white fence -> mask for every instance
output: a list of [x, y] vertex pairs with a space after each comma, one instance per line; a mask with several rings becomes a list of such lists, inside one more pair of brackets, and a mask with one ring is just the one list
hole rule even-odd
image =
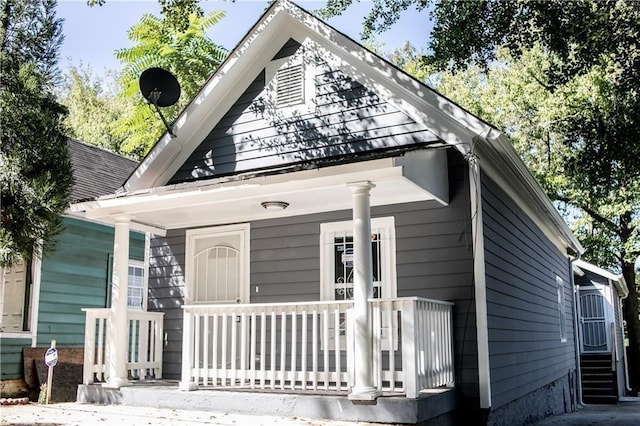
[[[145, 379], [151, 377], [158, 379], [162, 377], [162, 357], [163, 313], [136, 311], [128, 311], [127, 315], [128, 319], [127, 360], [126, 366], [129, 379]], [[111, 314], [111, 309], [83, 309], [86, 313], [84, 358], [83, 383], [90, 384], [96, 381], [103, 382], [107, 380], [109, 358], [109, 344], [108, 321]]]
[[[335, 302], [314, 302], [279, 304], [260, 304], [194, 305], [184, 306], [183, 355], [182, 382], [204, 386], [227, 387], [246, 387], [256, 389], [275, 389], [317, 392], [348, 392], [353, 385], [354, 361], [352, 315], [353, 305], [351, 301]], [[374, 364], [373, 379], [379, 390], [416, 397], [420, 390], [453, 384], [453, 372], [451, 303], [415, 298], [402, 298], [386, 300], [370, 300], [373, 320]]]

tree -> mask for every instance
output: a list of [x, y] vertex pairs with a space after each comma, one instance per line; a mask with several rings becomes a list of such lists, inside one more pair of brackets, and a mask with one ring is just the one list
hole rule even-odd
[[68, 204], [68, 197], [72, 182], [72, 173], [61, 123], [66, 111], [55, 99], [52, 90], [57, 74], [57, 52], [62, 39], [61, 22], [55, 15], [56, 0], [45, 0], [22, 2], [3, 0], [0, 5], [2, 27], [0, 37], [2, 48], [0, 52], [0, 135], [2, 143], [0, 154], [0, 180], [1, 192], [0, 265], [11, 266], [22, 259], [28, 261], [41, 245], [44, 251], [51, 247], [52, 238], [61, 230], [61, 216]]
[[[629, 340], [630, 382], [636, 388], [640, 386], [640, 330], [638, 288], [632, 264], [640, 252], [640, 148], [637, 140], [640, 130], [640, 51], [636, 45], [640, 29], [640, 3], [619, 1], [532, 2], [523, 0], [510, 2], [486, 1], [464, 2], [445, 0], [435, 4], [432, 15], [435, 21], [430, 46], [434, 53], [413, 58], [422, 64], [450, 70], [467, 70], [475, 64], [482, 75], [497, 59], [505, 67], [514, 67], [514, 60], [524, 59], [534, 48], [544, 55], [544, 65], [537, 69], [520, 70], [537, 89], [538, 98], [521, 98], [512, 81], [500, 103], [500, 110], [509, 110], [512, 104], [519, 104], [522, 111], [520, 125], [525, 121], [544, 123], [531, 138], [515, 146], [552, 199], [561, 202], [567, 212], [579, 212], [573, 223], [574, 230], [587, 250], [584, 257], [593, 262], [622, 272], [631, 292], [623, 305]], [[426, 6], [429, 2], [411, 0], [377, 1], [372, 13], [365, 21], [369, 33], [389, 27], [397, 19], [399, 12], [411, 5]], [[516, 129], [497, 115], [487, 120], [512, 135]], [[476, 98], [459, 101], [462, 105], [483, 116], [482, 107]], [[508, 48], [512, 60], [498, 57], [500, 45]], [[348, 7], [352, 0], [330, 1], [334, 7]], [[551, 102], [548, 108], [538, 108], [545, 102]], [[530, 105], [520, 105], [527, 99]]]
[[115, 73], [109, 73], [103, 77], [96, 76], [88, 66], [71, 66], [63, 77], [63, 81], [57, 92], [58, 99], [69, 111], [64, 123], [69, 136], [94, 145], [100, 146], [113, 152], [123, 154], [121, 147], [125, 139], [123, 135], [116, 135], [114, 124], [120, 116], [132, 107], [132, 103], [118, 97], [115, 89], [116, 78]]
[[135, 43], [133, 47], [117, 51], [116, 56], [124, 65], [120, 79], [121, 90], [119, 97], [131, 100], [135, 106], [115, 123], [116, 134], [123, 135], [127, 138], [122, 146], [122, 151], [133, 155], [142, 156], [151, 148], [165, 129], [154, 110], [140, 97], [138, 82], [140, 74], [149, 67], [160, 67], [168, 70], [176, 76], [181, 86], [182, 92], [180, 100], [175, 106], [165, 109], [165, 113], [171, 122], [198, 91], [227, 55], [227, 50], [213, 42], [206, 36], [206, 31], [224, 17], [224, 11], [214, 11], [205, 16], [197, 12], [179, 15], [183, 19], [177, 19], [171, 12], [184, 6], [178, 1], [164, 8], [163, 17], [145, 14], [139, 23], [133, 26], [129, 32], [129, 38]]

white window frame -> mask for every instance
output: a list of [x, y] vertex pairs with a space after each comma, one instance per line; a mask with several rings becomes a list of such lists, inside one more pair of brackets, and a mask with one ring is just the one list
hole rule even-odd
[[[397, 298], [396, 248], [395, 227], [395, 217], [390, 217], [371, 218], [371, 234], [379, 233], [381, 238], [380, 257], [382, 292], [380, 299]], [[335, 270], [334, 247], [336, 234], [343, 235], [353, 235], [353, 220], [348, 221], [321, 223], [320, 250], [321, 301], [335, 301]], [[393, 348], [388, 347], [387, 338], [382, 338], [382, 350], [398, 349], [397, 332], [393, 344]], [[334, 346], [334, 337], [333, 326], [330, 324], [329, 347]], [[382, 331], [383, 337], [388, 331], [388, 324], [382, 324]], [[342, 347], [346, 347], [346, 340], [342, 340], [346, 336], [342, 335], [340, 345]], [[398, 325], [395, 318], [391, 326], [397, 330]]]
[[556, 274], [556, 282], [558, 305], [559, 322], [560, 332], [560, 339], [562, 343], [567, 342], [567, 326], [566, 303], [566, 298], [564, 284], [564, 280]]
[[148, 291], [148, 275], [146, 266], [145, 262], [141, 261], [133, 260], [129, 260], [128, 264], [128, 268], [133, 268], [137, 269], [142, 270], [142, 284], [141, 288], [142, 292], [141, 298], [142, 298], [140, 306], [133, 306], [129, 304], [129, 291], [132, 287], [131, 275], [128, 272], [128, 283], [127, 290], [128, 288], [127, 301], [127, 310], [136, 310], [147, 311]]
[[[395, 219], [392, 215], [391, 217], [371, 218], [371, 233], [381, 232], [381, 257], [380, 262], [382, 266], [382, 289], [383, 293], [381, 299], [397, 298], [396, 250], [395, 225]], [[344, 221], [340, 222], [321, 223], [320, 249], [320, 273], [321, 289], [320, 287], [321, 300], [326, 301], [335, 300], [334, 295], [334, 255], [333, 251], [334, 237], [337, 233], [345, 233], [353, 235], [353, 221]]]

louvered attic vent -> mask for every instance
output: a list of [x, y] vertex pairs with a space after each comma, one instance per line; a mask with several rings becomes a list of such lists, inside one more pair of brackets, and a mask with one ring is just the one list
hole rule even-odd
[[304, 76], [302, 63], [277, 70], [276, 94], [277, 102], [277, 107], [285, 107], [304, 103]]

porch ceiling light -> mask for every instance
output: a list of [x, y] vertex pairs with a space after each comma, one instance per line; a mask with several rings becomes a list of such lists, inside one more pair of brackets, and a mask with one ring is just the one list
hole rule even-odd
[[261, 203], [262, 207], [266, 209], [266, 210], [275, 211], [280, 211], [286, 209], [289, 205], [289, 203], [282, 201], [266, 201]]

